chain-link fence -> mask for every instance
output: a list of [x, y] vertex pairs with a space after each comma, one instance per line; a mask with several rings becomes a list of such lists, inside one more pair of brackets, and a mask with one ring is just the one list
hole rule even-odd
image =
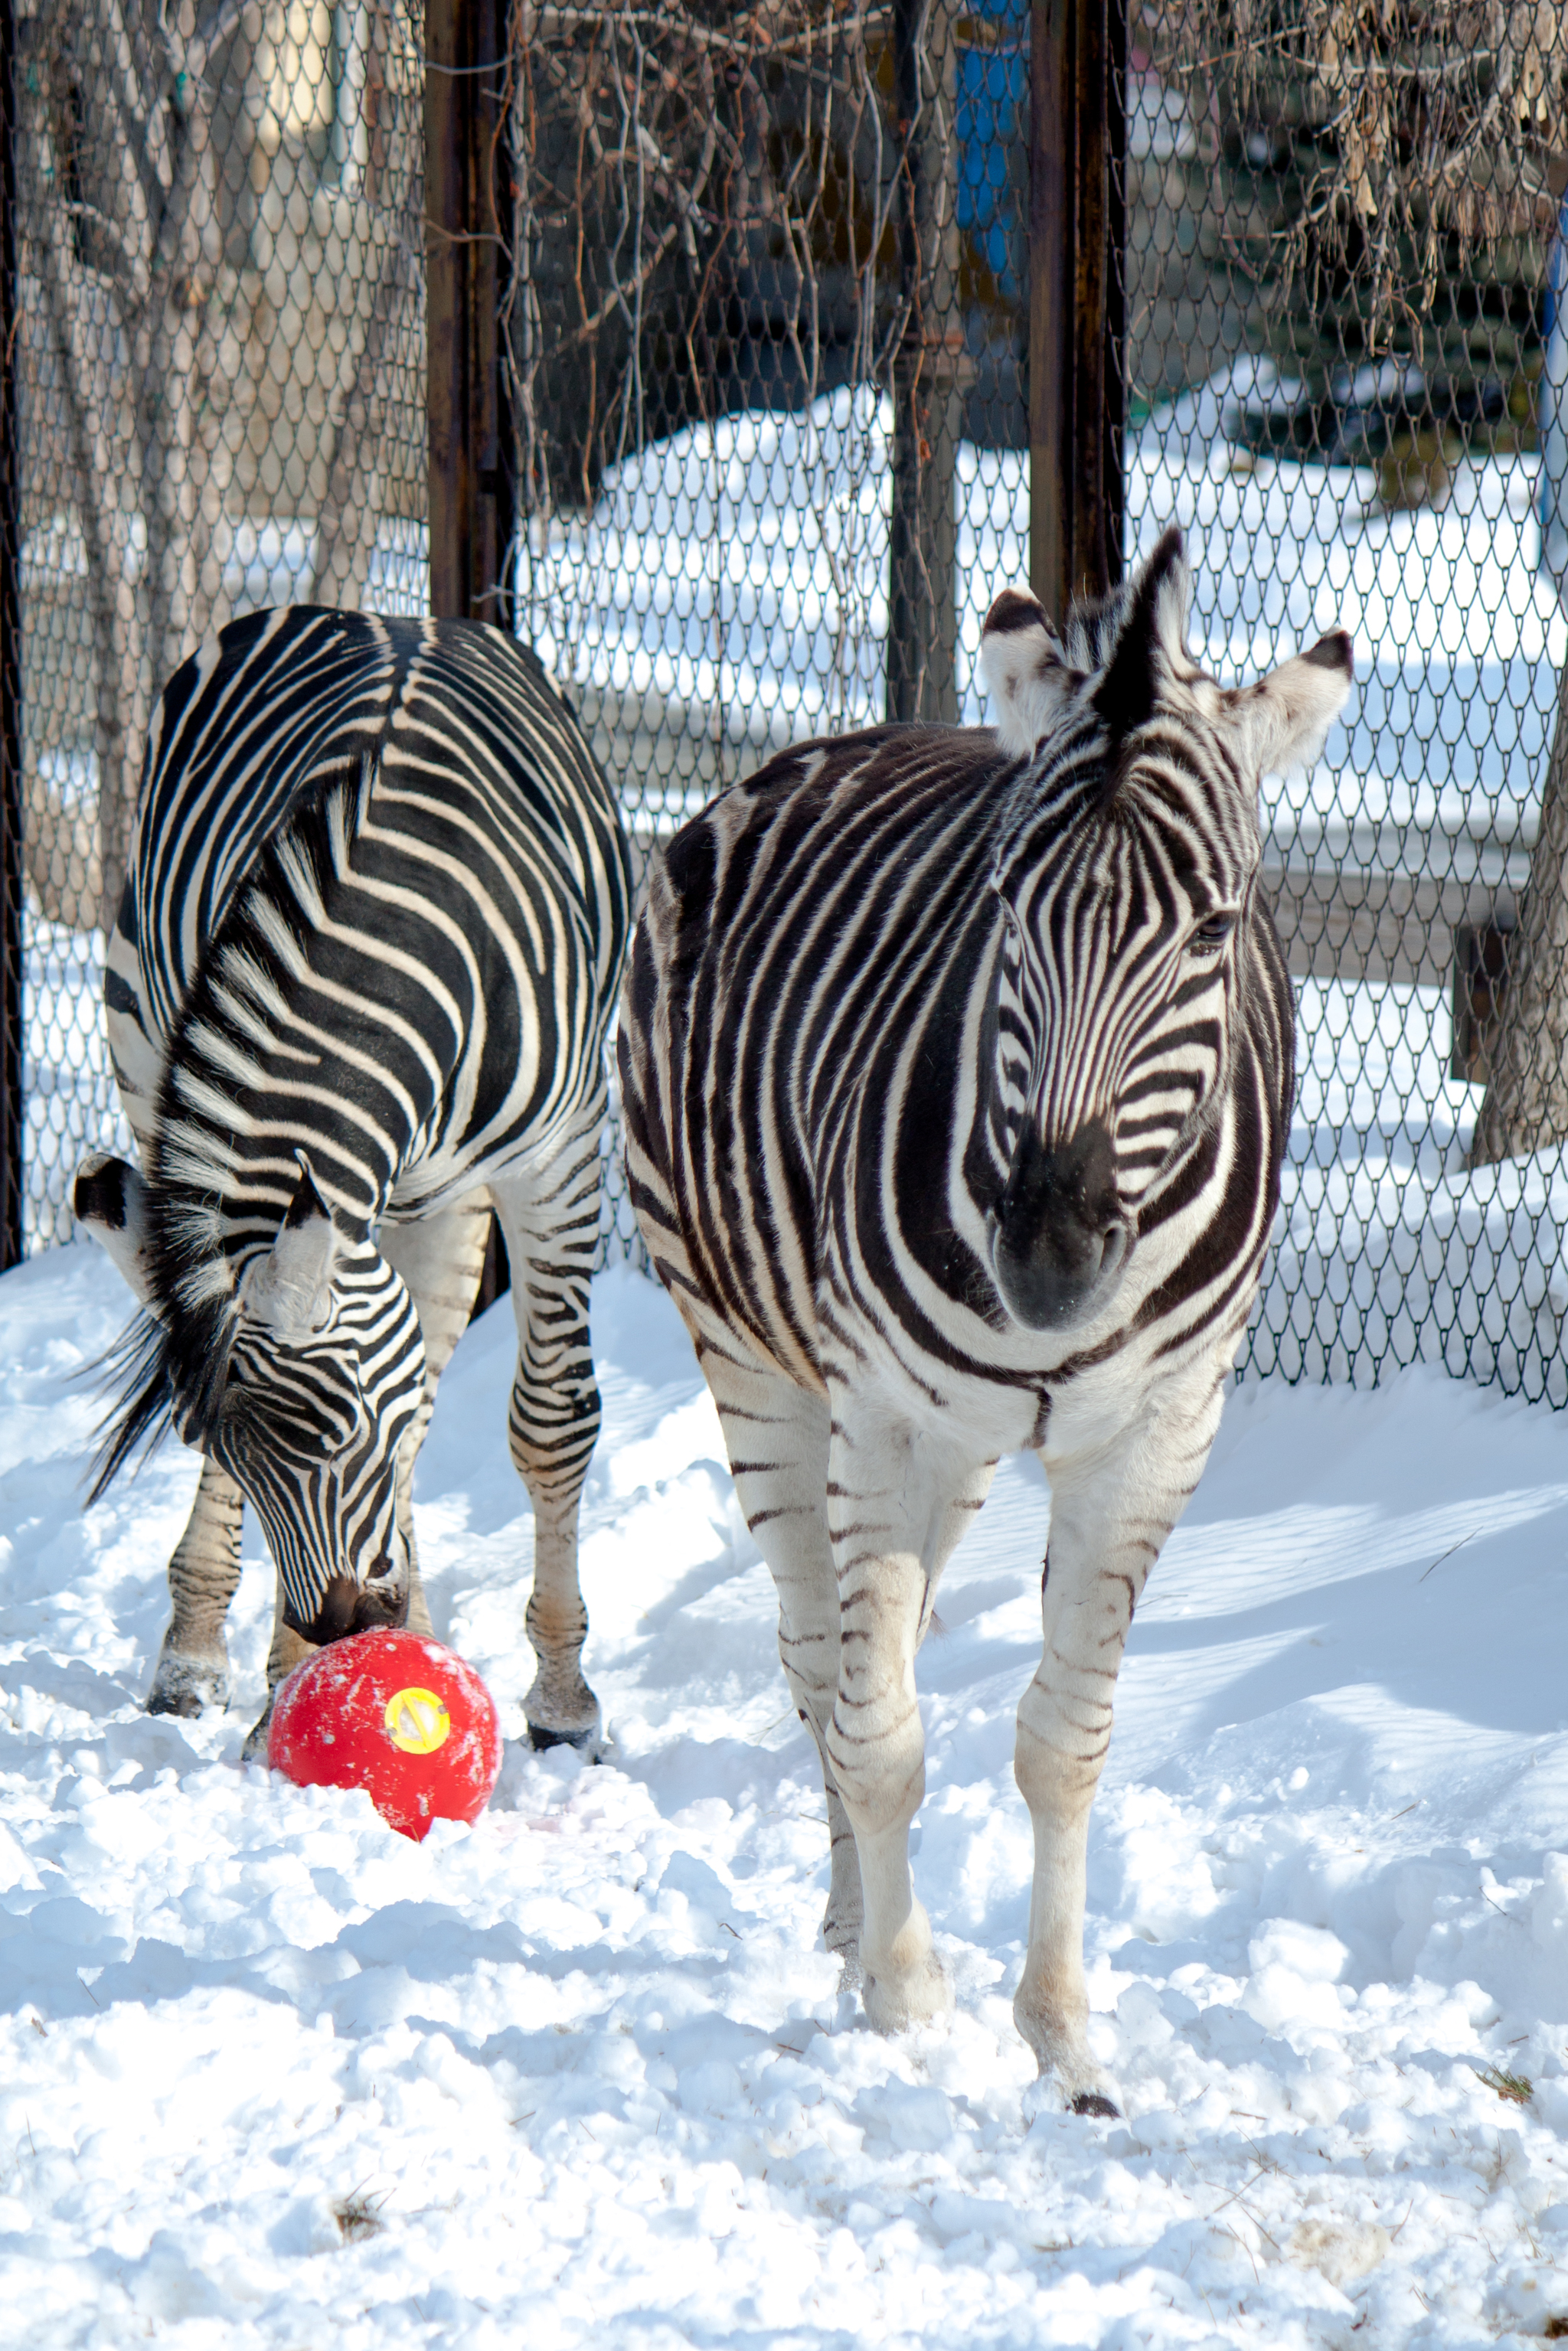
[[426, 609], [422, 20], [394, 0], [279, 0], [196, 8], [187, 0], [46, 0], [19, 13], [17, 57], [25, 862], [27, 890], [26, 1227], [30, 1247], [65, 1237], [68, 1182], [82, 1151], [117, 1130], [99, 999], [103, 928], [117, 909], [149, 714], [166, 677], [206, 633], [251, 608], [301, 599], [410, 612]]
[[[1568, 737], [1558, 695], [1568, 655], [1568, 351], [1558, 210], [1568, 172], [1568, 45], [1555, 8], [1476, 1], [1136, 0], [1128, 14], [1072, 0], [1063, 89], [1101, 58], [1109, 181], [1073, 191], [1071, 304], [1101, 298], [1115, 356], [1096, 428], [1116, 434], [1116, 377], [1126, 402], [1119, 551], [1130, 559], [1174, 517], [1188, 532], [1199, 656], [1221, 678], [1249, 677], [1338, 624], [1356, 639], [1358, 697], [1312, 776], [1266, 782], [1265, 871], [1298, 990], [1302, 1079], [1281, 1228], [1249, 1360], [1295, 1375], [1369, 1378], [1421, 1354], [1559, 1402], [1568, 1197]], [[973, 663], [990, 596], [1030, 573], [1030, 528], [1062, 485], [1030, 478], [1030, 306], [1039, 329], [1055, 216], [1030, 194], [1030, 13], [1023, 1], [528, 2], [494, 78], [507, 111], [489, 169], [510, 225], [500, 302], [505, 391], [518, 491], [513, 615], [573, 695], [641, 849], [779, 743], [886, 716], [980, 720]], [[90, 977], [141, 726], [161, 676], [203, 630], [248, 604], [296, 594], [420, 610], [424, 589], [419, 31], [389, 0], [271, 0], [172, 35], [153, 0], [58, 0], [25, 24], [22, 179], [31, 1092], [27, 1204], [34, 1243], [59, 1236], [68, 1167], [112, 1116]], [[1110, 262], [1100, 298], [1081, 264], [1103, 219]]]
[[1338, 624], [1356, 641], [1358, 696], [1315, 774], [1265, 783], [1265, 871], [1298, 994], [1301, 1084], [1281, 1235], [1251, 1343], [1254, 1364], [1364, 1380], [1422, 1354], [1564, 1401], [1560, 1341], [1568, 1211], [1561, 1157], [1568, 1014], [1563, 856], [1541, 824], [1568, 753], [1559, 688], [1568, 641], [1561, 596], [1568, 545], [1560, 200], [1568, 171], [1568, 24], [1559, 8], [1449, 0], [1271, 0], [1243, 13], [1218, 0], [1170, 0], [1133, 18], [1128, 65], [1126, 365], [1134, 408], [1126, 460], [1129, 552], [1176, 518], [1186, 528], [1196, 578], [1195, 645], [1218, 675], [1246, 675]]
[[[997, 585], [1028, 576], [1028, 426], [1021, 362], [1027, 334], [1027, 22], [1009, 0], [987, 0], [965, 17], [945, 6], [871, 10], [852, 0], [717, 10], [663, 1], [657, 8], [541, 8], [533, 20], [517, 135], [518, 239], [511, 326], [522, 498], [517, 623], [571, 691], [602, 764], [620, 780], [638, 851], [789, 740], [894, 717], [977, 721], [979, 626]], [[614, 1155], [610, 1176], [622, 1242], [632, 1234]]]

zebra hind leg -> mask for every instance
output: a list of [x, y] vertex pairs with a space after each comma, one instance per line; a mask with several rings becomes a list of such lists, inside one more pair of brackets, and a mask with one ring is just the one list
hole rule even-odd
[[520, 1348], [507, 1416], [510, 1451], [534, 1506], [534, 1576], [524, 1624], [538, 1666], [524, 1704], [530, 1742], [537, 1750], [569, 1743], [596, 1761], [601, 1743], [601, 1707], [580, 1668], [588, 1624], [579, 1577], [579, 1514], [581, 1491], [601, 1424], [601, 1405], [590, 1343], [589, 1293], [599, 1209], [599, 1118], [541, 1174], [493, 1187], [508, 1250]]
[[209, 1708], [225, 1708], [230, 1696], [230, 1665], [225, 1636], [226, 1614], [239, 1581], [243, 1499], [239, 1488], [214, 1462], [204, 1458], [192, 1513], [167, 1570], [172, 1609], [145, 1704], [148, 1712], [192, 1719]]
[[489, 1191], [478, 1190], [445, 1210], [402, 1225], [387, 1222], [381, 1234], [382, 1253], [403, 1279], [418, 1311], [426, 1360], [423, 1395], [400, 1450], [396, 1492], [396, 1527], [407, 1562], [409, 1599], [407, 1629], [431, 1635], [433, 1625], [419, 1569], [412, 1501], [415, 1464], [429, 1427], [439, 1382], [469, 1322], [482, 1276], [491, 1222]]
[[266, 1669], [267, 1697], [263, 1710], [246, 1736], [241, 1752], [241, 1761], [266, 1761], [273, 1706], [277, 1686], [295, 1667], [318, 1653], [315, 1646], [306, 1640], [285, 1621], [283, 1589], [280, 1577], [277, 1581], [274, 1629]]

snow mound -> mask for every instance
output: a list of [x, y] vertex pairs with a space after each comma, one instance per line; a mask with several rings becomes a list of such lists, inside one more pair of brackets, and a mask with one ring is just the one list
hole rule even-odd
[[[914, 1865], [957, 1991], [952, 2021], [892, 2043], [867, 2033], [816, 1938], [828, 1873], [820, 1782], [777, 1667], [769, 1582], [737, 1510], [716, 1422], [668, 1301], [626, 1270], [598, 1282], [594, 1322], [607, 1421], [585, 1508], [589, 1663], [617, 1744], [603, 1767], [512, 1747], [492, 1810], [416, 1847], [385, 1829], [361, 1794], [294, 1789], [236, 1760], [260, 1693], [271, 1582], [253, 1537], [234, 1627], [240, 1696], [229, 1718], [183, 1725], [140, 1711], [195, 1464], [174, 1447], [84, 1516], [78, 1489], [96, 1405], [80, 1375], [122, 1320], [125, 1295], [95, 1251], [39, 1259], [0, 1283], [0, 2246], [8, 2292], [0, 2340], [50, 2346], [507, 2346], [861, 2344], [1153, 2346], [1484, 2344], [1534, 2337], [1568, 2304], [1568, 1424], [1419, 1368], [1374, 1395], [1253, 1383], [1231, 1398], [1211, 1469], [1154, 1579], [1134, 1631], [1092, 1843], [1088, 1950], [1095, 2046], [1122, 2085], [1125, 2118], [1109, 2125], [1058, 2113], [1011, 2026], [1026, 1924], [1029, 1825], [1010, 1777], [1012, 1712], [1034, 1663], [1048, 1494], [1032, 1460], [1010, 1461], [949, 1573], [920, 1669], [931, 1768]], [[421, 1465], [417, 1510], [437, 1629], [484, 1672], [515, 1736], [532, 1666], [520, 1629], [529, 1516], [503, 1442], [513, 1331], [503, 1303], [459, 1347]]]

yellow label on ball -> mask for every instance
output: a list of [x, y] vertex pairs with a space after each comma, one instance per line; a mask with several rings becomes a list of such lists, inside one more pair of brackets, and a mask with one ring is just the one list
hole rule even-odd
[[436, 1695], [424, 1687], [412, 1687], [397, 1691], [385, 1706], [385, 1726], [394, 1744], [402, 1751], [426, 1755], [438, 1750], [448, 1738], [451, 1726], [447, 1708]]

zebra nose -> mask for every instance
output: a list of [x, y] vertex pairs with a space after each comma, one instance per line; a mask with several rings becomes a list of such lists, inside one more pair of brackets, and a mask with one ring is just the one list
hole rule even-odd
[[1112, 1141], [1103, 1122], [1088, 1121], [1063, 1143], [1049, 1147], [1031, 1122], [1019, 1140], [997, 1215], [993, 1240], [993, 1270], [1004, 1305], [1015, 1320], [1030, 1329], [1071, 1328], [1106, 1302], [1124, 1270], [1132, 1248], [1132, 1229], [1119, 1200]]
[[362, 1587], [347, 1575], [334, 1575], [328, 1581], [313, 1617], [308, 1623], [298, 1620], [288, 1604], [285, 1610], [286, 1621], [310, 1644], [320, 1647], [359, 1632], [402, 1625], [406, 1621], [410, 1596], [406, 1586], [389, 1581], [392, 1560], [384, 1553], [373, 1564]]

